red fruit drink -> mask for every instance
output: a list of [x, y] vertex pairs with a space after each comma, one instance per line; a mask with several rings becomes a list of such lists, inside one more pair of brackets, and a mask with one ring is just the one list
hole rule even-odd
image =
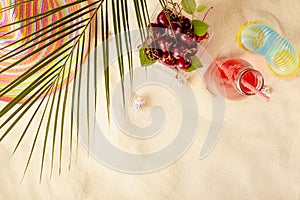
[[264, 87], [264, 79], [262, 75], [259, 71], [253, 69], [251, 65], [246, 61], [242, 59], [238, 58], [233, 58], [235, 59], [230, 59], [216, 60], [210, 65], [204, 76], [204, 79], [208, 88], [213, 94], [222, 96], [230, 100], [242, 100], [248, 96], [256, 94], [260, 94], [260, 90]]

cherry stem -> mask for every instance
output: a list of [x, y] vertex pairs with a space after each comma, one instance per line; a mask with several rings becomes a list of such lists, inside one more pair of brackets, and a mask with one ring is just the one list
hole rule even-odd
[[212, 11], [213, 7], [210, 7], [206, 12], [204, 16], [202, 21], [204, 21], [205, 20], [207, 16], [211, 9]]
[[[178, 16], [179, 12], [176, 10], [179, 8], [179, 4], [178, 3], [174, 3], [173, 0], [171, 0], [167, 2], [172, 5], [173, 9]], [[177, 8], [176, 9], [176, 7], [177, 7]]]

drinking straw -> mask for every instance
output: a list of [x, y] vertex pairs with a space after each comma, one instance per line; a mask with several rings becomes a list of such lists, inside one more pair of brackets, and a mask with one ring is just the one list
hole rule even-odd
[[248, 82], [242, 79], [241, 82], [243, 86], [244, 86], [252, 92], [257, 95], [261, 97], [264, 101], [268, 102], [270, 101], [270, 97], [269, 97], [265, 94], [259, 90], [257, 89], [252, 85]]

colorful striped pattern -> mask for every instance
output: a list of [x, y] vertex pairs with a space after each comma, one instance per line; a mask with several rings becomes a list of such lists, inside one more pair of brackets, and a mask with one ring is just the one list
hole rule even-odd
[[[26, 43], [27, 47], [49, 36], [54, 34], [68, 26], [79, 21], [78, 19], [51, 32], [45, 35], [32, 41], [31, 40], [42, 33], [36, 33], [35, 35], [9, 47], [2, 49], [4, 47], [41, 29], [69, 14], [87, 5], [88, 4], [84, 2], [55, 13], [39, 21], [10, 34], [2, 36], [12, 30], [29, 23], [31, 21], [27, 21], [6, 27], [0, 29], [0, 59], [10, 51]], [[7, 24], [24, 19], [37, 14], [46, 12], [60, 6], [74, 2], [74, 0], [35, 0], [35, 1], [18, 6], [16, 8], [0, 13], [0, 27]], [[63, 44], [76, 36], [80, 33], [77, 31], [50, 45], [25, 60], [14, 67], [0, 74], [0, 91], [2, 89], [29, 69]], [[52, 66], [59, 60], [68, 54], [66, 53], [50, 63], [49, 65], [40, 70], [14, 89], [0, 98], [1, 101], [10, 101], [13, 99], [32, 83], [38, 79], [38, 77]], [[14, 56], [6, 60], [0, 62], [0, 71], [4, 69], [30, 53], [62, 35], [64, 32], [28, 49], [20, 54]], [[0, 10], [5, 7], [9, 6], [10, 0], [0, 0]], [[31, 93], [24, 98], [21, 103], [30, 97]], [[81, 20], [90, 16], [86, 15], [81, 17]], [[63, 81], [66, 82], [66, 74]], [[88, 37], [86, 37], [86, 42], [88, 41]], [[77, 41], [74, 39], [73, 44]], [[85, 53], [87, 53], [87, 49], [85, 49]], [[83, 32], [83, 29], [79, 30]]]

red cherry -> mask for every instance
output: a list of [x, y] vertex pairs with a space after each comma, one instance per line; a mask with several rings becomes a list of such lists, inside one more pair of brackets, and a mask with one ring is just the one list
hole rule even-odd
[[170, 26], [169, 24], [167, 31], [166, 31], [168, 36], [172, 37], [176, 37], [177, 34], [181, 33], [182, 29], [180, 23], [176, 22], [172, 22]]
[[165, 36], [165, 37], [160, 38], [157, 42], [158, 48], [162, 50], [164, 52], [169, 51], [172, 45], [174, 44], [175, 40], [171, 38]]
[[172, 50], [172, 51], [174, 58], [178, 59], [185, 56], [185, 55], [187, 51], [186, 46], [180, 44], [176, 44]]
[[[157, 22], [160, 26], [164, 28], [168, 27], [168, 25], [169, 25], [171, 21], [172, 22], [176, 20], [176, 15], [169, 9], [165, 9], [167, 10], [163, 10], [158, 14], [157, 18]], [[167, 16], [166, 14], [167, 12]], [[169, 16], [169, 20], [168, 19]], [[168, 21], [170, 20], [170, 22]]]
[[157, 23], [161, 26], [165, 28], [167, 27], [169, 23], [167, 17], [164, 12], [163, 10], [157, 17]]
[[194, 43], [188, 46], [187, 47], [187, 53], [188, 57], [195, 55], [198, 51], [198, 48], [197, 43]]
[[195, 43], [196, 43], [196, 37], [195, 33], [189, 30], [185, 31], [184, 31], [182, 35], [180, 37], [180, 41], [187, 45], [191, 45]]
[[178, 22], [172, 22], [171, 25], [168, 26], [168, 28], [173, 30], [174, 31], [181, 32], [182, 31], [181, 24]]
[[202, 41], [203, 40], [208, 39], [209, 35], [207, 31], [203, 36], [197, 36], [197, 41], [198, 43]]
[[148, 26], [148, 30], [150, 38], [154, 39], [158, 39], [164, 32], [164, 28], [161, 28], [158, 24], [154, 23], [150, 23]]
[[192, 26], [190, 19], [184, 17], [180, 22], [183, 30], [190, 30]]
[[145, 51], [145, 53], [148, 59], [153, 60], [158, 60], [161, 56], [162, 53], [161, 50], [153, 48], [146, 48]]
[[175, 66], [176, 59], [173, 57], [172, 53], [167, 52], [163, 52], [165, 53], [162, 53], [160, 61], [161, 62], [166, 65], [170, 67], [174, 68]]
[[189, 36], [191, 38], [192, 38], [193, 41], [196, 42], [197, 36], [192, 30], [186, 30], [182, 32], [184, 33], [182, 34], [185, 34]]
[[179, 69], [186, 70], [191, 67], [191, 62], [188, 60], [183, 59], [185, 58], [181, 58], [176, 60], [176, 64], [175, 64]]

